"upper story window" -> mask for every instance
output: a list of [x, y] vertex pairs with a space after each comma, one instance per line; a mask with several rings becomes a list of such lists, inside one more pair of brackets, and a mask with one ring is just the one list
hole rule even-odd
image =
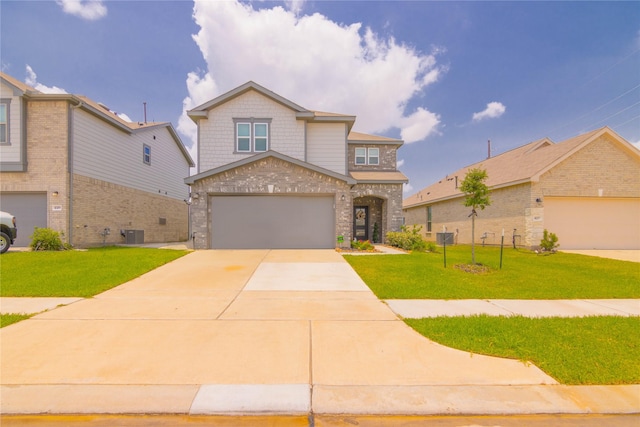
[[143, 163], [150, 165], [151, 159], [151, 147], [145, 144], [143, 146]]
[[2, 100], [0, 103], [0, 144], [7, 144], [10, 142], [9, 135], [9, 102]]
[[379, 165], [379, 148], [372, 148], [357, 147], [355, 150], [355, 165]]
[[269, 129], [270, 119], [235, 119], [236, 145], [236, 152], [266, 152], [269, 148]]
[[378, 165], [379, 163], [379, 149], [377, 148], [368, 148], [368, 164], [371, 165]]

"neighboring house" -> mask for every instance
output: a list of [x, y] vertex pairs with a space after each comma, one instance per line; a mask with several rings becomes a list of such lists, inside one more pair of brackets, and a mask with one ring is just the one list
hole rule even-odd
[[331, 248], [348, 245], [351, 239], [372, 240], [375, 227], [380, 242], [387, 231], [398, 230], [402, 223], [402, 185], [408, 180], [396, 167], [396, 151], [404, 143], [400, 140], [351, 132], [356, 117], [308, 110], [251, 81], [188, 112], [198, 126], [198, 173], [184, 180], [192, 187], [192, 224], [196, 248]]
[[148, 242], [188, 240], [188, 189], [183, 180], [194, 163], [170, 123], [129, 123], [105, 107], [83, 96], [68, 94], [44, 94], [2, 72], [0, 102], [0, 207], [18, 217], [18, 246], [28, 246], [35, 227], [48, 227], [64, 234], [64, 240], [78, 247], [122, 243], [133, 240]]
[[605, 127], [555, 144], [548, 139], [539, 140], [461, 169], [404, 200], [405, 223], [421, 225], [429, 240], [443, 239], [443, 225], [458, 243], [471, 243], [470, 208], [463, 206], [463, 195], [458, 188], [470, 168], [479, 168], [487, 170], [492, 204], [484, 210], [478, 210], [476, 221], [476, 242], [480, 243], [484, 240], [487, 244], [499, 244], [503, 228], [505, 233], [505, 243], [511, 245], [514, 233], [516, 244], [527, 247], [539, 246], [544, 229], [557, 234], [561, 249], [640, 249], [640, 151], [609, 128]]

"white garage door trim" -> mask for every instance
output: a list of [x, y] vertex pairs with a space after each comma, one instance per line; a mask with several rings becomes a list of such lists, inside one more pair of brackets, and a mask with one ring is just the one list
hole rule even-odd
[[227, 196], [215, 195], [210, 197], [211, 217], [211, 248], [218, 249], [302, 249], [335, 248], [335, 211], [333, 195], [297, 195], [293, 196], [279, 195], [235, 195]]
[[640, 198], [587, 198], [545, 197], [545, 204], [544, 223], [546, 229], [557, 234], [559, 239], [560, 249], [640, 249]]

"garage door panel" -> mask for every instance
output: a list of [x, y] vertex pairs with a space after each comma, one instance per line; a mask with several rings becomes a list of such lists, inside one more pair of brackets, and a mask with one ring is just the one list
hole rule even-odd
[[267, 249], [334, 248], [335, 213], [333, 205], [333, 196], [213, 196], [211, 200], [212, 229], [211, 248], [244, 249]]
[[547, 197], [545, 201], [545, 228], [559, 236], [560, 249], [640, 249], [640, 200], [636, 199], [580, 198], [555, 198]]
[[47, 197], [46, 193], [0, 193], [0, 210], [10, 213], [16, 217], [18, 230], [18, 235], [14, 245], [16, 246], [25, 247], [30, 245], [33, 232], [35, 227], [43, 228], [47, 227]]

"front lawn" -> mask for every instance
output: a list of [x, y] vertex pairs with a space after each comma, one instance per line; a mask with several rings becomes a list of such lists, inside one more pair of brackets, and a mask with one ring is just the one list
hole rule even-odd
[[563, 384], [640, 384], [640, 318], [604, 316], [577, 318], [527, 318], [519, 316], [509, 317], [495, 317], [482, 315], [469, 317], [443, 317], [419, 319], [405, 319], [406, 323], [428, 338], [447, 346], [475, 353], [516, 359], [531, 362]]
[[187, 254], [188, 251], [130, 247], [105, 247], [79, 251], [31, 252], [7, 252], [1, 256], [0, 275], [2, 282], [0, 289], [0, 296], [5, 297], [90, 297], [133, 279], [147, 272]]
[[408, 255], [364, 256], [344, 256], [348, 262], [379, 298], [384, 299], [579, 299], [640, 298], [640, 264], [575, 254], [559, 253], [548, 255], [539, 255], [527, 250], [505, 248], [503, 255], [503, 268], [499, 270], [500, 256], [500, 247], [476, 247], [476, 261], [490, 267], [490, 272], [482, 274], [473, 274], [456, 269], [454, 265], [469, 263], [471, 258], [470, 245], [447, 246], [447, 267], [444, 269], [443, 248], [439, 247], [439, 253], [412, 253]]

